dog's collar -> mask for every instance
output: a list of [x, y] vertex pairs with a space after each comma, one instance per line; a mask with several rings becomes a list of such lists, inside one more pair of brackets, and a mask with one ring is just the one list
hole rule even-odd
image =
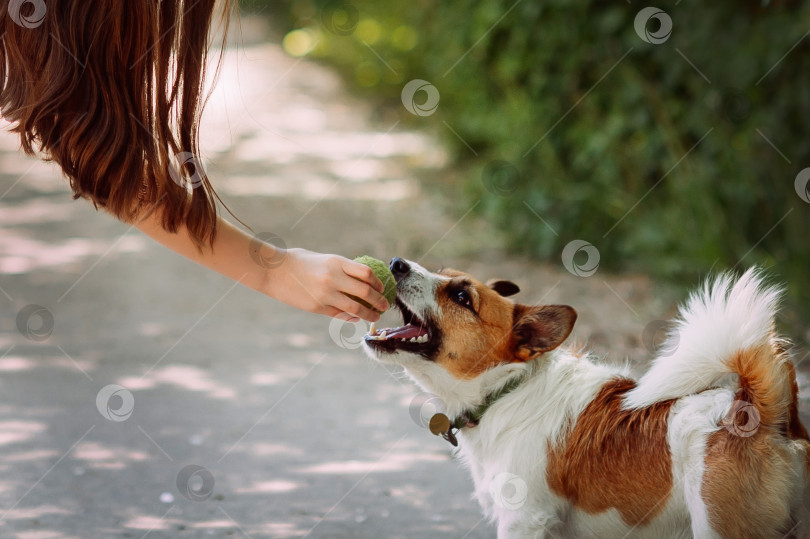
[[497, 390], [491, 393], [486, 396], [483, 403], [474, 408], [465, 410], [451, 421], [445, 414], [441, 413], [434, 414], [431, 418], [429, 423], [429, 427], [432, 433], [443, 438], [454, 446], [459, 445], [454, 430], [457, 431], [463, 428], [471, 428], [477, 426], [483, 416], [490, 407], [501, 398], [513, 391], [522, 384], [527, 377], [527, 373], [514, 378]]

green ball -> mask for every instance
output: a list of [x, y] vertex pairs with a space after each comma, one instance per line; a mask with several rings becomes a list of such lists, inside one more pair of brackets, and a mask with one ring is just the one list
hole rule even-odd
[[[371, 268], [374, 273], [384, 285], [384, 290], [383, 295], [392, 307], [396, 299], [396, 280], [385, 262], [370, 256], [364, 255], [354, 259], [354, 261], [365, 265]], [[374, 308], [362, 299], [346, 294], [351, 298], [369, 308]]]

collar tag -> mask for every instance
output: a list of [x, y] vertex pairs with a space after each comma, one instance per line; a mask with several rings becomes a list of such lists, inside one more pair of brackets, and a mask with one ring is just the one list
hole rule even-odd
[[451, 421], [445, 414], [440, 412], [433, 415], [429, 421], [429, 429], [435, 436], [440, 436], [455, 447], [458, 446], [458, 441], [454, 432], [466, 427], [471, 428], [478, 425], [483, 415], [497, 400], [511, 392], [515, 389], [526, 379], [526, 374], [513, 379], [498, 390], [488, 395], [483, 403], [474, 409], [465, 411], [458, 417]]
[[442, 413], [436, 413], [431, 418], [429, 422], [429, 430], [435, 435], [440, 436], [455, 447], [458, 446], [458, 442], [453, 430], [453, 426], [447, 416]]

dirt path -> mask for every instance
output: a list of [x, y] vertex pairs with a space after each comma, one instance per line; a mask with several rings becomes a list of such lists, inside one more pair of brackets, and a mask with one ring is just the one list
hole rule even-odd
[[[193, 265], [71, 197], [55, 169], [18, 155], [13, 137], [3, 134], [0, 143], [0, 536], [25, 538], [100, 537], [352, 537], [491, 537], [494, 533], [471, 500], [471, 482], [440, 439], [432, 437], [409, 417], [409, 406], [417, 392], [409, 382], [368, 360], [353, 346], [351, 326], [330, 334], [330, 320], [291, 310]], [[456, 222], [420, 186], [414, 172], [440, 169], [446, 160], [435, 140], [402, 129], [395, 114], [381, 114], [346, 93], [335, 75], [321, 66], [288, 58], [274, 45], [260, 45], [227, 54], [222, 80], [207, 112], [203, 146], [210, 158], [208, 168], [233, 211], [258, 231], [278, 234], [286, 244], [351, 256], [367, 253], [386, 259], [397, 255], [420, 260], [428, 267], [457, 266], [480, 276], [512, 278], [525, 288], [520, 300], [569, 303], [581, 313], [575, 336], [616, 361], [641, 361], [649, 356], [641, 335], [649, 323], [672, 314], [673, 296], [644, 278], [609, 276], [599, 272], [588, 278], [572, 276], [561, 264], [543, 265], [504, 255], [494, 247], [494, 232], [470, 215]], [[34, 323], [27, 338], [18, 329], [18, 313], [32, 303], [53, 319], [51, 332]]]

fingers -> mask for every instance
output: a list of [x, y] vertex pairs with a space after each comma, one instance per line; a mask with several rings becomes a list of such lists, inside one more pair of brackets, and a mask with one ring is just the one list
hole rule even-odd
[[383, 284], [380, 280], [368, 266], [353, 261], [347, 260], [343, 266], [343, 271], [348, 275], [353, 278], [366, 283], [378, 292], [381, 293], [385, 290]]
[[[303, 281], [295, 277], [296, 284], [305, 291], [311, 300], [298, 308], [352, 322], [362, 319], [371, 322], [377, 322], [380, 318], [378, 311], [386, 311], [390, 306], [380, 292], [385, 289], [369, 267], [338, 256], [330, 255], [319, 255], [320, 268]], [[368, 303], [369, 307], [347, 296], [347, 293]], [[311, 265], [307, 269], [313, 269]]]
[[361, 320], [359, 317], [352, 315], [334, 307], [325, 307], [319, 314], [323, 314], [327, 316], [341, 320], [350, 323], [356, 323]]
[[386, 299], [376, 290], [372, 288], [367, 284], [352, 278], [347, 278], [345, 282], [341, 282], [341, 291], [361, 299], [378, 311], [383, 312], [387, 311], [390, 307]]
[[369, 322], [377, 322], [380, 318], [379, 313], [362, 305], [356, 301], [341, 293], [334, 300], [330, 302], [330, 306], [335, 308], [343, 312], [363, 319]]

